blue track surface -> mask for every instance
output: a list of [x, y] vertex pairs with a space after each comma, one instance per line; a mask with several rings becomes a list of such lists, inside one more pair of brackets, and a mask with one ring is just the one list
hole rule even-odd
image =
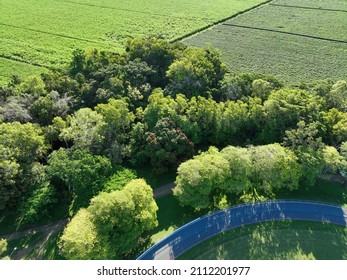
[[165, 259], [174, 259], [197, 244], [215, 235], [234, 228], [249, 224], [257, 223], [265, 221], [282, 220], [301, 220], [322, 222], [331, 223], [344, 226], [347, 226], [347, 208], [336, 205], [314, 202], [277, 200], [279, 201], [269, 201], [252, 204], [245, 204], [215, 212], [211, 214], [197, 219], [181, 227], [165, 238], [150, 248], [137, 259], [142, 260]]

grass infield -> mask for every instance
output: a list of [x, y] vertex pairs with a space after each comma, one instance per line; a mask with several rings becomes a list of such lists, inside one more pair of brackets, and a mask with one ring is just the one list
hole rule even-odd
[[297, 259], [338, 260], [347, 260], [347, 228], [340, 226], [315, 222], [297, 221], [275, 221], [273, 222], [267, 222], [245, 226], [228, 231], [203, 242], [181, 255], [178, 259], [195, 260], [199, 259], [204, 260], [223, 260], [228, 259], [251, 260], [290, 260]]

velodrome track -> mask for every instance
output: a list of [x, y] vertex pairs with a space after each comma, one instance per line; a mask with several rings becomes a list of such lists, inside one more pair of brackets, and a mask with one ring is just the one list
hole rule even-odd
[[181, 227], [143, 253], [137, 260], [170, 259], [174, 259], [186, 251], [203, 241], [213, 236], [228, 230], [245, 225], [267, 221], [282, 220], [300, 220], [313, 221], [337, 224], [338, 225], [347, 226], [347, 208], [336, 205], [316, 202], [289, 200], [278, 200], [272, 201], [260, 202], [252, 204], [244, 204], [215, 212], [211, 214], [197, 219]]

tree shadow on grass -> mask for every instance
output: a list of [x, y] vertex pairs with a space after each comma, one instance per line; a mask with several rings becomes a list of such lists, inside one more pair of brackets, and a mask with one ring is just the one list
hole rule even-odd
[[206, 214], [206, 212], [196, 212], [189, 208], [180, 206], [176, 198], [172, 195], [166, 195], [168, 196], [161, 197], [156, 200], [159, 210], [158, 211], [158, 226], [152, 233], [152, 240], [154, 244], [159, 241], [172, 232], [178, 228], [191, 221], [201, 216]]
[[341, 185], [340, 183], [325, 179], [317, 179], [315, 185], [310, 187], [305, 186], [301, 186], [296, 190], [282, 190], [276, 193], [276, 199], [296, 199], [326, 202], [343, 205], [347, 205], [347, 186]]
[[274, 221], [255, 224], [233, 229], [221, 234], [202, 243], [180, 256], [180, 259], [240, 259], [251, 260], [296, 259], [347, 260], [347, 231], [346, 227], [323, 223], [316, 222], [296, 221]]

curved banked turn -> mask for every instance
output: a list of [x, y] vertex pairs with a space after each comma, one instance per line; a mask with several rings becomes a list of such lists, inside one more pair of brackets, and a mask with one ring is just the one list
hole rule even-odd
[[306, 201], [284, 200], [278, 200], [274, 201], [268, 201], [251, 204], [244, 204], [215, 212], [206, 216], [196, 219], [181, 227], [165, 238], [150, 248], [137, 258], [140, 260], [166, 259], [174, 259], [186, 251], [203, 241], [228, 230], [245, 225], [267, 221], [282, 220], [301, 220], [331, 223], [344, 226], [347, 226], [347, 208], [337, 205]]

